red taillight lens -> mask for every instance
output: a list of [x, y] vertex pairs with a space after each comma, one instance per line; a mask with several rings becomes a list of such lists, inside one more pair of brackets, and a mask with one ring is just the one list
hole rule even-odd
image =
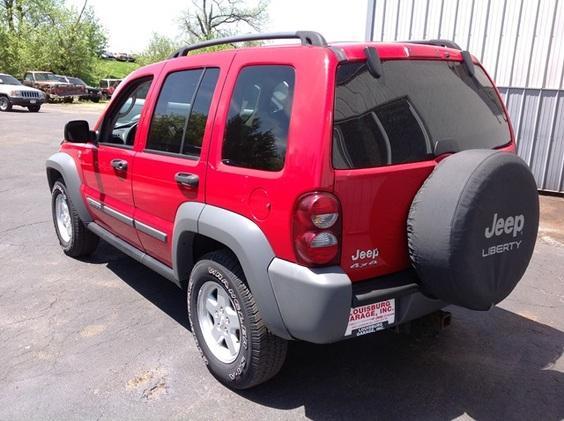
[[306, 194], [299, 199], [296, 208], [294, 218], [293, 231], [296, 256], [299, 262], [308, 266], [315, 266], [337, 264], [339, 259], [341, 226], [340, 219], [340, 208], [338, 200], [332, 194], [324, 192]]

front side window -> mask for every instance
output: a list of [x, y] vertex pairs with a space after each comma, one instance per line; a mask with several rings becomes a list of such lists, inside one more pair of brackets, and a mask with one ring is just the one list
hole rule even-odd
[[248, 66], [242, 70], [238, 77], [231, 101], [226, 130], [223, 143], [222, 160], [225, 164], [235, 166], [270, 171], [278, 171], [283, 168], [286, 152], [295, 80], [295, 72], [291, 66], [272, 65]]
[[390, 60], [383, 62], [383, 75], [377, 79], [370, 75], [364, 62], [346, 63], [338, 66], [337, 75], [333, 137], [333, 164], [336, 169], [366, 168], [425, 160], [446, 152], [455, 152], [468, 149], [500, 147], [508, 143], [510, 139], [508, 122], [494, 88], [482, 69], [475, 65], [475, 76], [471, 76], [461, 62], [432, 60]]
[[131, 83], [122, 93], [115, 106], [106, 118], [101, 135], [100, 142], [114, 144], [122, 146], [132, 147], [133, 145], [137, 128], [151, 83], [153, 79], [143, 79]]
[[146, 147], [149, 150], [173, 153], [181, 153], [194, 156], [199, 156], [211, 101], [219, 73], [219, 69], [214, 68], [198, 69], [175, 72], [167, 76], [160, 93], [152, 120]]

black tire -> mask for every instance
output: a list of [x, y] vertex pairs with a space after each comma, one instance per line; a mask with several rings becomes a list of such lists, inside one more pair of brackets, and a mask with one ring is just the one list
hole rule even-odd
[[12, 110], [12, 105], [10, 99], [6, 96], [0, 96], [0, 111], [4, 112], [8, 112]]
[[[235, 389], [247, 389], [253, 387], [269, 380], [279, 372], [286, 358], [287, 346], [287, 341], [272, 334], [265, 325], [262, 319], [253, 296], [246, 283], [242, 269], [236, 259], [230, 252], [224, 250], [208, 253], [197, 262], [192, 271], [188, 287], [188, 310], [192, 332], [203, 359], [212, 375], [228, 387]], [[216, 282], [228, 294], [236, 308], [241, 308], [238, 312], [241, 328], [240, 350], [235, 360], [231, 363], [225, 363], [216, 358], [207, 345], [201, 330], [198, 318], [197, 301], [201, 287], [208, 281]]]
[[31, 105], [33, 106], [28, 106], [28, 110], [31, 112], [39, 112], [39, 111], [41, 107], [40, 105]]
[[[53, 220], [56, 233], [60, 244], [65, 254], [72, 257], [82, 257], [92, 254], [96, 249], [99, 239], [95, 234], [88, 230], [81, 220], [66, 191], [66, 187], [62, 181], [55, 181], [52, 191], [52, 199], [51, 203]], [[69, 210], [72, 228], [72, 233], [69, 240], [65, 240], [58, 227], [55, 205], [58, 195], [63, 195]]]
[[92, 97], [92, 102], [97, 103], [101, 102], [100, 101], [100, 97], [98, 96], [94, 96], [96, 97]]

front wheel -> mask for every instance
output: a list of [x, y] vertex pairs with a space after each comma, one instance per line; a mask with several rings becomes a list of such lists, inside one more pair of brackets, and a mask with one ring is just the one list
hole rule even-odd
[[89, 255], [96, 249], [99, 239], [95, 234], [89, 231], [81, 220], [76, 210], [68, 197], [65, 184], [61, 180], [54, 183], [52, 191], [52, 215], [56, 233], [60, 244], [66, 254], [72, 257], [79, 257]]
[[0, 111], [6, 112], [11, 111], [12, 107], [12, 106], [11, 102], [9, 98], [5, 96], [0, 96]]
[[287, 348], [287, 341], [273, 335], [266, 327], [262, 319], [251, 291], [247, 287], [242, 269], [232, 254], [226, 251], [217, 251], [205, 255], [194, 267], [191, 274], [188, 289], [188, 310], [192, 331], [201, 354], [211, 373], [226, 386], [236, 389], [246, 389], [267, 381], [279, 372], [285, 360]]
[[40, 110], [41, 106], [39, 105], [35, 105], [31, 106], [28, 106], [28, 110], [31, 112], [38, 112]]

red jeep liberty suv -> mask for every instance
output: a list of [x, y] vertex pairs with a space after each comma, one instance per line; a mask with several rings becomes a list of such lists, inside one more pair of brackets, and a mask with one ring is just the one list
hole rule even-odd
[[[281, 369], [289, 340], [329, 343], [394, 327], [437, 311], [450, 304], [486, 311], [511, 293], [530, 261], [538, 228], [538, 196], [535, 182], [526, 164], [516, 156], [514, 135], [506, 110], [492, 81], [476, 59], [451, 41], [438, 40], [395, 43], [329, 44], [315, 31], [241, 36], [208, 41], [180, 49], [165, 61], [137, 69], [122, 82], [92, 132], [85, 121], [68, 122], [60, 151], [47, 160], [47, 175], [52, 194], [52, 213], [58, 239], [66, 255], [77, 257], [93, 253], [99, 237], [186, 290], [191, 329], [204, 360], [215, 377], [232, 388], [245, 389], [267, 381]], [[191, 55], [187, 53], [210, 45], [285, 38], [299, 39], [299, 43], [236, 49]]]

